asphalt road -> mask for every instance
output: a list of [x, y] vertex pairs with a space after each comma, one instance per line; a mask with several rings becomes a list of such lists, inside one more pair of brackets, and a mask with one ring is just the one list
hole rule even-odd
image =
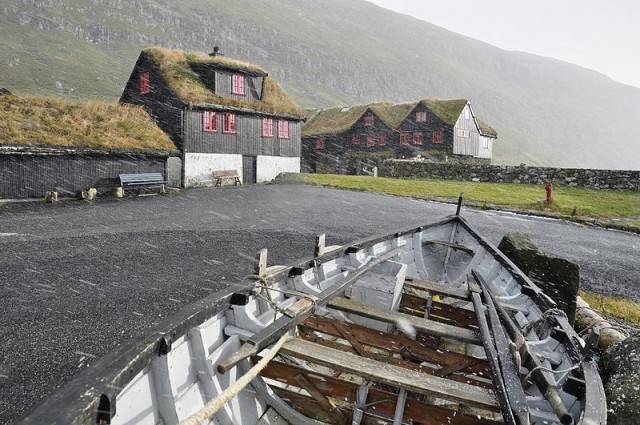
[[[0, 423], [9, 423], [103, 355], [153, 326], [158, 320], [252, 272], [256, 251], [269, 248], [269, 265], [289, 263], [312, 253], [316, 233], [326, 233], [328, 244], [344, 244], [365, 237], [432, 222], [455, 212], [455, 206], [404, 198], [299, 185], [274, 184], [223, 189], [199, 189], [170, 195], [100, 200], [94, 203], [75, 201], [52, 204], [0, 204]], [[640, 236], [550, 220], [494, 212], [463, 210], [463, 216], [495, 245], [509, 231], [527, 232], [544, 251], [580, 263], [583, 288], [630, 296], [640, 301], [638, 274]]]

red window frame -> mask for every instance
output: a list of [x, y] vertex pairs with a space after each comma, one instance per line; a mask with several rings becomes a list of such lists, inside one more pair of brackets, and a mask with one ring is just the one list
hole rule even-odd
[[409, 145], [410, 143], [411, 133], [407, 132], [401, 132], [400, 135], [400, 145]]
[[289, 139], [290, 137], [290, 126], [288, 121], [284, 120], [279, 120], [278, 123], [278, 137], [281, 139]]
[[143, 95], [148, 94], [150, 91], [150, 87], [149, 83], [150, 79], [150, 75], [148, 71], [145, 71], [140, 73], [140, 82], [139, 80], [140, 85], [139, 90], [140, 88], [140, 94]]
[[424, 134], [421, 132], [414, 132], [412, 137], [414, 146], [415, 145], [423, 145], [424, 139]]
[[318, 150], [324, 150], [325, 148], [325, 141], [322, 139], [316, 139], [315, 142], [315, 149]]
[[422, 122], [426, 122], [426, 111], [417, 111], [416, 114], [416, 121], [417, 123]]
[[371, 146], [375, 146], [375, 135], [373, 134], [367, 134], [366, 137], [366, 146], [371, 147]]
[[246, 95], [246, 76], [243, 74], [233, 74], [232, 77], [232, 94], [238, 95], [242, 95], [242, 96]]
[[373, 115], [369, 114], [365, 116], [364, 121], [364, 125], [367, 126], [373, 126], [374, 124], [374, 119]]
[[440, 144], [444, 142], [444, 131], [442, 130], [432, 131], [432, 143], [436, 144]]
[[352, 144], [355, 145], [360, 145], [360, 134], [353, 134], [352, 139]]
[[379, 134], [377, 138], [379, 147], [380, 146], [382, 146], [386, 145], [386, 135], [384, 134]]
[[223, 133], [230, 133], [232, 134], [237, 132], [237, 115], [234, 113], [230, 113], [228, 112], [223, 114]]
[[274, 126], [273, 118], [269, 118], [263, 117], [262, 120], [262, 137], [274, 137], [274, 129], [273, 124]]
[[217, 112], [213, 111], [209, 111], [205, 110], [203, 113], [203, 132], [218, 132], [218, 125]]

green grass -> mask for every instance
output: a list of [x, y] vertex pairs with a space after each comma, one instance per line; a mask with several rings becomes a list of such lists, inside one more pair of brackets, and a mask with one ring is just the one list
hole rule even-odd
[[617, 318], [623, 319], [633, 326], [640, 326], [640, 304], [626, 298], [611, 296], [606, 296], [599, 294], [587, 292], [581, 292], [580, 296], [589, 304], [590, 308], [597, 312], [606, 316], [608, 315]]
[[376, 178], [365, 176], [355, 176], [312, 174], [301, 174], [298, 178], [306, 183], [346, 189], [384, 193], [394, 195], [439, 200], [456, 200], [460, 193], [464, 193], [465, 205], [491, 209], [509, 209], [522, 210], [579, 220], [601, 221], [605, 225], [623, 225], [633, 230], [640, 230], [640, 192], [634, 191], [599, 190], [560, 186], [554, 187], [554, 202], [547, 205], [545, 188], [541, 185], [511, 184], [504, 184], [480, 182], [467, 182], [447, 180]]
[[0, 144], [13, 145], [88, 147], [119, 149], [135, 149], [174, 150], [175, 146], [169, 138], [151, 119], [143, 107], [129, 106], [103, 102], [74, 102], [42, 97], [30, 97], [0, 96]]

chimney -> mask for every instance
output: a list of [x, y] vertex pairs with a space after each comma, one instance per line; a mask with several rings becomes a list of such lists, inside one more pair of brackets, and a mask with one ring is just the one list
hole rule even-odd
[[218, 46], [214, 46], [213, 52], [208, 54], [210, 55], [209, 56], [213, 57], [217, 56], [219, 51], [219, 47]]

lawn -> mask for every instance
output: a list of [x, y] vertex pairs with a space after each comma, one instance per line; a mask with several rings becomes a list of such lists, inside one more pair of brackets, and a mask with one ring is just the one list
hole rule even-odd
[[541, 185], [492, 183], [482, 182], [468, 182], [448, 180], [377, 178], [366, 176], [353, 176], [318, 174], [301, 174], [298, 178], [306, 183], [352, 190], [357, 190], [436, 200], [456, 200], [460, 193], [464, 193], [465, 205], [486, 208], [512, 209], [563, 217], [576, 220], [599, 221], [604, 225], [615, 227], [627, 227], [631, 230], [640, 231], [640, 191], [599, 190], [562, 186], [554, 186], [554, 201], [547, 205], [545, 187]]

